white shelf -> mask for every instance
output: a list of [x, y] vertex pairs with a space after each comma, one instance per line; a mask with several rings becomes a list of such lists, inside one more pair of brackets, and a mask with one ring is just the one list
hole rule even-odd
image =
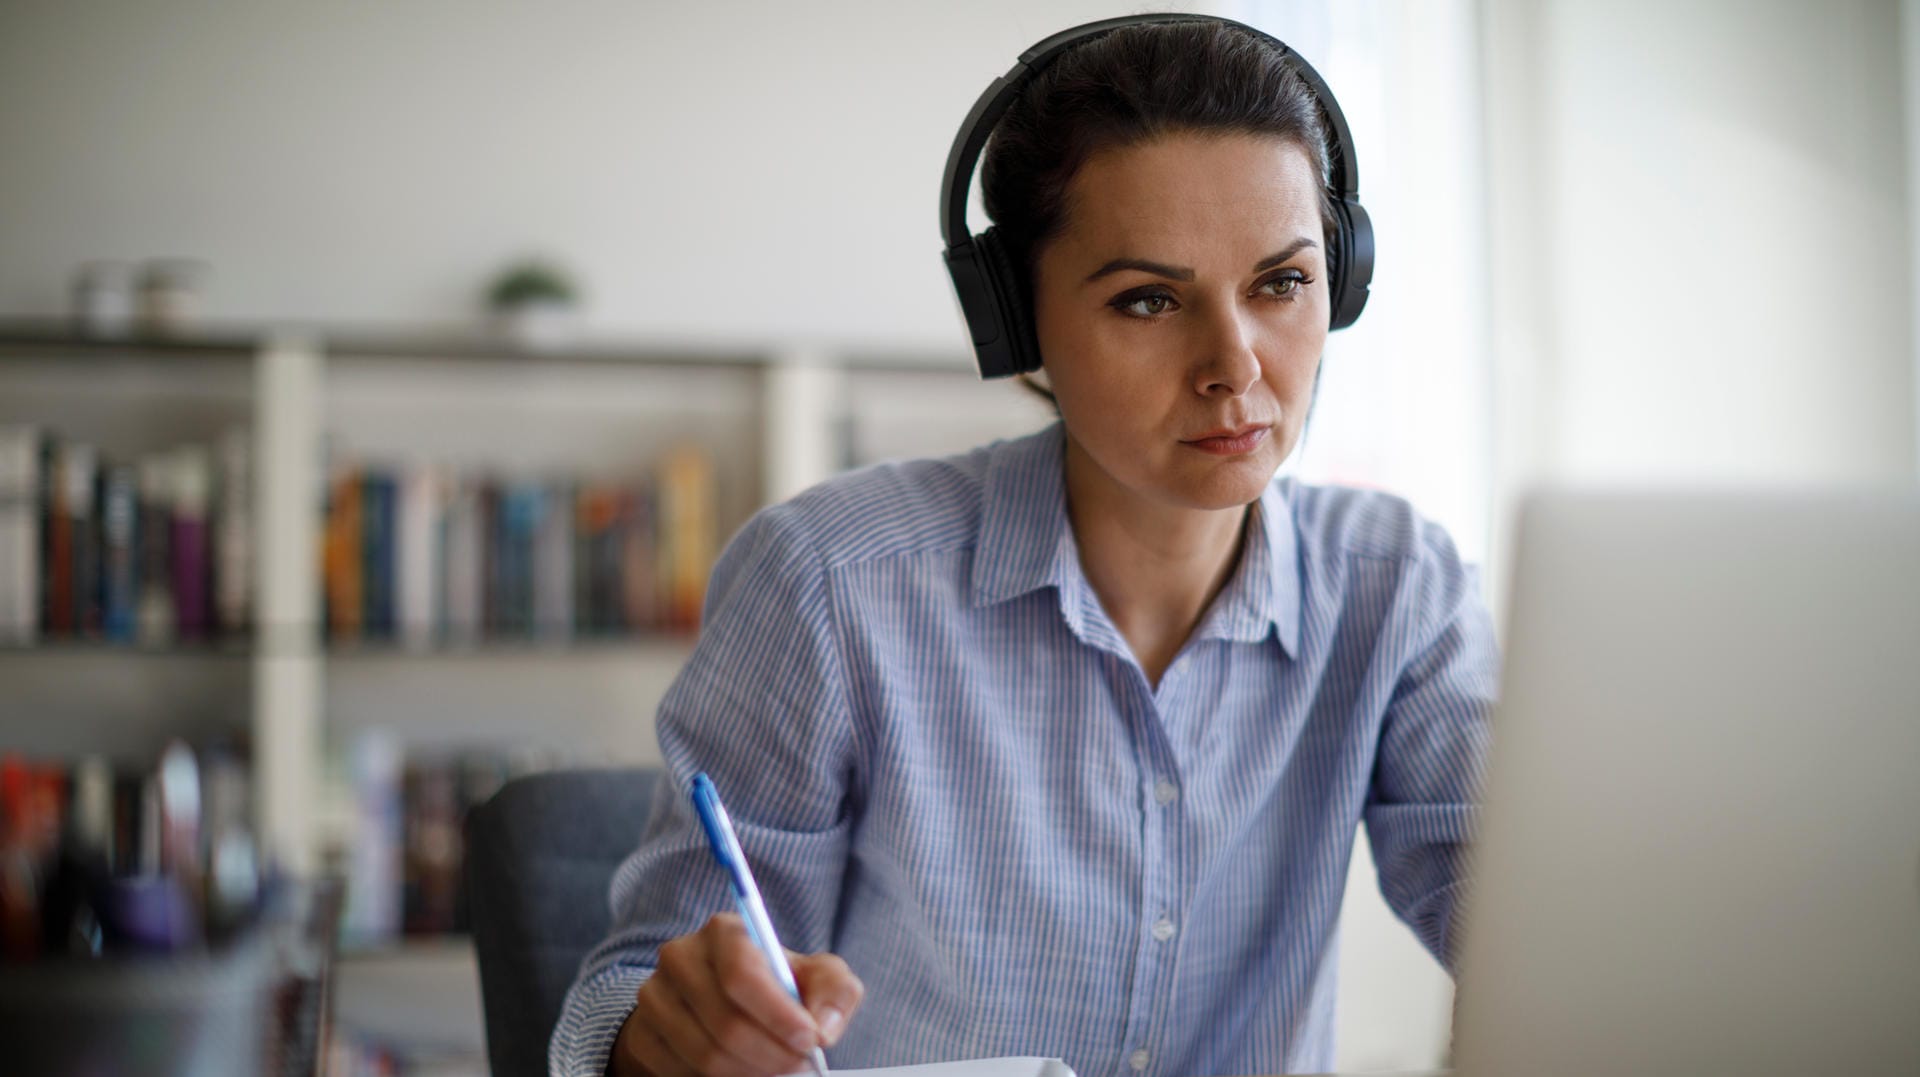
[[317, 866], [322, 842], [320, 773], [326, 746], [374, 724], [395, 730], [409, 747], [505, 746], [545, 737], [615, 763], [657, 761], [650, 715], [692, 644], [672, 637], [489, 640], [472, 647], [413, 650], [396, 643], [329, 644], [320, 632], [316, 507], [331, 452], [375, 464], [432, 461], [512, 475], [559, 474], [612, 479], [680, 439], [702, 443], [716, 461], [719, 524], [725, 536], [763, 504], [792, 495], [849, 463], [949, 451], [1036, 428], [1051, 416], [1014, 385], [980, 383], [964, 354], [811, 343], [591, 339], [539, 353], [460, 327], [210, 325], [187, 335], [110, 340], [78, 338], [64, 322], [0, 319], [0, 421], [29, 421], [127, 457], [245, 425], [254, 432], [257, 623], [274, 625], [265, 636], [149, 650], [103, 643], [64, 643], [0, 651], [13, 698], [0, 714], [58, 717], [0, 743], [54, 755], [109, 746], [135, 765], [169, 733], [241, 732], [251, 723], [260, 829], [270, 851], [295, 869]]
[[[675, 635], [484, 640], [469, 646], [410, 648], [397, 641], [329, 642], [321, 629], [317, 511], [330, 452], [376, 466], [428, 461], [511, 476], [562, 475], [612, 481], [680, 439], [702, 443], [716, 461], [718, 515], [723, 537], [762, 505], [794, 494], [849, 464], [951, 451], [1035, 429], [1052, 418], [1044, 405], [1009, 383], [980, 383], [963, 355], [807, 345], [595, 340], [540, 354], [455, 329], [278, 330], [267, 326], [216, 326], [188, 336], [101, 342], [75, 338], [64, 325], [0, 320], [0, 422], [32, 422], [128, 458], [244, 425], [254, 431], [255, 623], [273, 627], [257, 636], [153, 649], [86, 641], [0, 649], [0, 745], [46, 756], [104, 749], [126, 767], [148, 766], [167, 736], [252, 736], [260, 832], [271, 854], [298, 870], [318, 866], [325, 843], [345, 839], [354, 815], [323, 773], [328, 747], [378, 726], [419, 754], [564, 746], [606, 765], [658, 762], [651, 715], [694, 643]], [[338, 1023], [356, 1036], [456, 1058], [483, 1058], [481, 1009], [472, 943], [464, 937], [343, 955], [337, 974]]]

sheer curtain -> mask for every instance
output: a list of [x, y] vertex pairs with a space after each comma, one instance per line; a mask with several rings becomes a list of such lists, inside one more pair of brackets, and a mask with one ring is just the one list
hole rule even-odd
[[[1362, 199], [1376, 227], [1378, 256], [1368, 308], [1353, 328], [1332, 335], [1327, 346], [1319, 398], [1305, 442], [1287, 466], [1304, 480], [1376, 487], [1402, 495], [1450, 531], [1466, 560], [1478, 563], [1487, 556], [1492, 509], [1492, 369], [1489, 344], [1477, 4], [1470, 0], [1241, 0], [1213, 5], [1213, 11], [1254, 25], [1288, 43], [1321, 73], [1338, 98], [1356, 141]], [[1363, 841], [1356, 852], [1342, 923], [1338, 1068], [1343, 1072], [1427, 1068], [1442, 1063], [1450, 1032], [1451, 982], [1384, 905]]]

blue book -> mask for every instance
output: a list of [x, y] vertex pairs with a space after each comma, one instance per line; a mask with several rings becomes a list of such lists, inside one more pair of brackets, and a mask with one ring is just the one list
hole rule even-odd
[[132, 465], [115, 465], [105, 470], [101, 482], [101, 601], [103, 634], [107, 640], [118, 643], [132, 643], [136, 639], [140, 557], [140, 509], [137, 471]]
[[529, 634], [534, 626], [534, 553], [536, 536], [546, 515], [546, 492], [535, 484], [521, 483], [509, 486], [504, 493], [502, 509], [503, 543], [502, 585], [503, 589], [503, 632], [516, 636]]
[[368, 639], [389, 640], [395, 636], [395, 512], [398, 486], [391, 474], [369, 472], [363, 478], [362, 496], [363, 552], [363, 632]]

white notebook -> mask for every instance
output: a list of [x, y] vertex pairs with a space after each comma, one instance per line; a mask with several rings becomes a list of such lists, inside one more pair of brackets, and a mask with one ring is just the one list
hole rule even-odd
[[981, 1059], [868, 1069], [831, 1069], [828, 1077], [1077, 1077], [1062, 1060], [1033, 1057], [1001, 1057]]

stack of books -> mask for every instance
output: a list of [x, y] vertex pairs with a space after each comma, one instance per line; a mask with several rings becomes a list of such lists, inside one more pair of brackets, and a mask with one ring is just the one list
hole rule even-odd
[[325, 622], [328, 638], [336, 642], [394, 642], [414, 647], [502, 640], [615, 636], [695, 630], [716, 547], [714, 468], [709, 454], [689, 446], [667, 454], [649, 474], [624, 483], [510, 479], [492, 475], [460, 475], [432, 465], [338, 467], [328, 483], [321, 547]]
[[349, 880], [342, 937], [352, 949], [379, 949], [407, 936], [442, 936], [471, 930], [465, 892], [466, 820], [469, 810], [487, 801], [509, 780], [578, 762], [570, 753], [552, 746], [421, 748], [404, 744], [391, 730], [371, 727], [342, 745], [335, 774], [341, 782], [326, 795], [349, 806], [339, 817], [348, 825], [333, 836], [327, 855]]
[[30, 426], [0, 424], [0, 644], [23, 645], [49, 640], [96, 640], [152, 646], [235, 637], [248, 631], [253, 587], [249, 432], [243, 428], [231, 429], [213, 445], [190, 445], [124, 462], [103, 457], [93, 445]]

